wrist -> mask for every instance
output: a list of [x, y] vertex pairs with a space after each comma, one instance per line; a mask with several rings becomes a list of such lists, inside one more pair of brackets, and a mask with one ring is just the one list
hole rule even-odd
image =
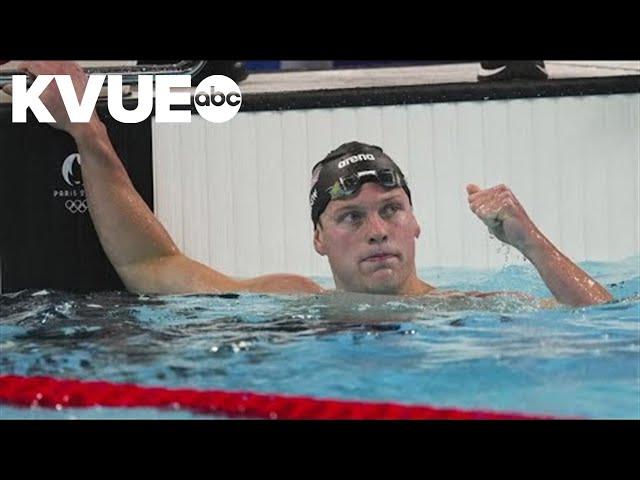
[[546, 238], [537, 228], [533, 227], [526, 239], [518, 248], [523, 255], [533, 262], [542, 255], [544, 255], [550, 247], [550, 243]]
[[72, 135], [78, 146], [83, 143], [94, 141], [106, 133], [106, 128], [102, 122], [96, 114], [94, 114], [89, 122], [85, 123], [79, 123], [71, 124], [68, 133]]

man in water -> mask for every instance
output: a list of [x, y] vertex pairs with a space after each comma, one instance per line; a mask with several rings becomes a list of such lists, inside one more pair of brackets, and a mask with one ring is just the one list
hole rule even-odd
[[[486, 296], [507, 293], [443, 292], [417, 277], [415, 262], [415, 241], [420, 235], [420, 228], [413, 213], [409, 187], [399, 167], [378, 147], [350, 141], [333, 151], [314, 167], [310, 199], [314, 229], [314, 249], [328, 258], [337, 290], [362, 293], [421, 296], [458, 295]], [[134, 188], [110, 141], [105, 127], [94, 110], [89, 123], [71, 123], [55, 82], [51, 82], [39, 97], [57, 122], [53, 125], [74, 137], [82, 162], [82, 175], [90, 213], [104, 251], [128, 290], [133, 292], [167, 294], [244, 291], [270, 293], [321, 293], [326, 291], [307, 277], [289, 274], [272, 274], [244, 280], [235, 279], [189, 258], [182, 253]], [[609, 301], [613, 298], [608, 291], [565, 256], [539, 231], [511, 191], [504, 185], [483, 189], [476, 185], [467, 185], [467, 192], [470, 209], [499, 240], [516, 248], [531, 261], [558, 302], [573, 306], [590, 305]], [[21, 68], [32, 75], [70, 75], [80, 99], [84, 93], [88, 79], [79, 66], [70, 62], [25, 62]]]

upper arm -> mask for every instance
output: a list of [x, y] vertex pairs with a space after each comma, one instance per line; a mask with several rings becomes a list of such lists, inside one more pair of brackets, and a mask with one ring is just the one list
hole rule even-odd
[[221, 273], [182, 254], [158, 257], [146, 261], [115, 267], [127, 290], [138, 293], [176, 294], [187, 293], [217, 293], [236, 290], [240, 282], [233, 279]]
[[246, 291], [268, 293], [321, 293], [325, 290], [315, 282], [308, 278], [303, 276], [290, 274], [270, 274], [246, 280], [241, 282], [241, 289]]
[[245, 280], [237, 280], [181, 254], [169, 256], [159, 257], [147, 261], [116, 268], [127, 289], [139, 293], [175, 294], [188, 293], [212, 293], [246, 291], [261, 293], [319, 293], [323, 291], [321, 287], [308, 278], [296, 275], [283, 274], [267, 275]]

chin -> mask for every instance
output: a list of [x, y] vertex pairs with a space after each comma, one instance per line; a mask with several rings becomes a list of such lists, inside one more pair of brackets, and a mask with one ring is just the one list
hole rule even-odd
[[364, 293], [374, 294], [387, 295], [394, 295], [398, 294], [398, 290], [397, 286], [378, 285], [373, 287], [367, 288]]
[[390, 272], [387, 277], [370, 279], [365, 283], [367, 292], [369, 293], [386, 294], [395, 294], [399, 291], [401, 282], [399, 282], [397, 277], [394, 272]]

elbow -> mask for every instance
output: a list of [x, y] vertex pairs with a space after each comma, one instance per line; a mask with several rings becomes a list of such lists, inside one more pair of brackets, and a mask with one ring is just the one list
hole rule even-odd
[[605, 291], [596, 295], [590, 295], [585, 298], [573, 299], [569, 301], [563, 300], [558, 299], [558, 301], [568, 306], [577, 308], [584, 307], [592, 306], [609, 303], [613, 300], [613, 296], [607, 291]]

